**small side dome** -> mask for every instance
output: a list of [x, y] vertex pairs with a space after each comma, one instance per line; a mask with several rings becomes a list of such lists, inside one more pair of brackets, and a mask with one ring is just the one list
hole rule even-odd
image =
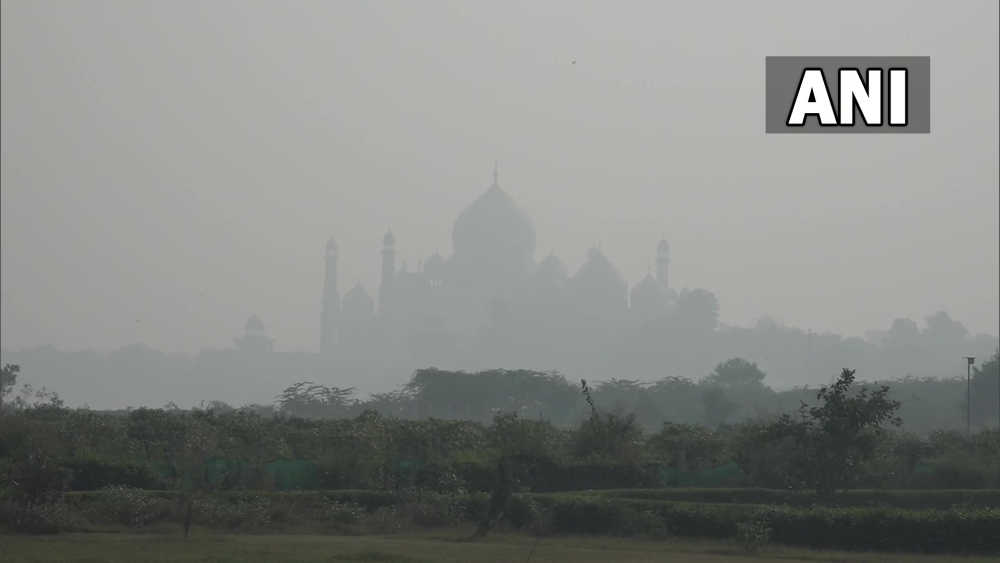
[[359, 280], [358, 284], [345, 295], [342, 304], [344, 312], [349, 315], [366, 314], [374, 315], [375, 307], [375, 301], [371, 295], [362, 287]]
[[565, 264], [551, 251], [550, 254], [543, 259], [536, 270], [536, 275], [542, 277], [548, 277], [560, 279], [564, 279], [568, 277], [568, 270]]
[[604, 301], [624, 307], [626, 282], [618, 270], [603, 254], [599, 249], [592, 247], [590, 253], [590, 259], [577, 273], [573, 279], [573, 283], [578, 298], [590, 301]]

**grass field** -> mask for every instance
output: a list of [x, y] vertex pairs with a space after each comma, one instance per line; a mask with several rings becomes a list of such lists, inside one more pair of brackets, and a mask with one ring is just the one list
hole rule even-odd
[[879, 553], [812, 552], [807, 550], [778, 547], [766, 548], [756, 555], [746, 555], [733, 542], [662, 541], [610, 538], [533, 538], [514, 534], [493, 535], [483, 539], [470, 540], [469, 530], [385, 536], [249, 535], [223, 535], [195, 529], [187, 541], [176, 534], [66, 534], [50, 536], [0, 536], [0, 563], [270, 563], [350, 563], [371, 562], [394, 563], [671, 563], [691, 562], [702, 563], [756, 562], [769, 563], [821, 562], [840, 563], [933, 563], [951, 561], [967, 563], [994, 562], [991, 557], [926, 556]]

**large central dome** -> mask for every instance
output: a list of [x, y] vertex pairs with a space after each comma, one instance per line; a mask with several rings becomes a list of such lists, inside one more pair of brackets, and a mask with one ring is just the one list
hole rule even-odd
[[455, 255], [463, 261], [478, 262], [484, 261], [497, 262], [510, 266], [527, 266], [533, 263], [536, 240], [535, 226], [525, 210], [521, 207], [495, 183], [460, 213], [453, 227], [452, 243]]

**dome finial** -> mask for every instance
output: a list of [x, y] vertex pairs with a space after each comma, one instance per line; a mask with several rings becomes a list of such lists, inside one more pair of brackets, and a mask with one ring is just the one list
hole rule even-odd
[[495, 161], [494, 174], [494, 184], [497, 185], [498, 183], [498, 165], [497, 161]]

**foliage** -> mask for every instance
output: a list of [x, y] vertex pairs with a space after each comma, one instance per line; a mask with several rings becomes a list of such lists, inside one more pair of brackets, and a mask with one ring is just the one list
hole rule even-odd
[[589, 457], [624, 460], [636, 460], [640, 455], [642, 439], [642, 429], [638, 423], [636, 414], [617, 411], [604, 411], [595, 405], [586, 380], [581, 380], [582, 392], [591, 410], [591, 416], [580, 424], [575, 437], [575, 454], [581, 457]]
[[432, 369], [416, 370], [405, 389], [403, 397], [411, 398], [421, 415], [451, 418], [459, 417], [489, 420], [497, 412], [517, 412], [529, 416], [571, 412], [577, 402], [572, 385], [558, 372], [545, 373], [526, 370], [489, 370], [476, 373], [454, 372]]
[[10, 395], [15, 385], [20, 368], [18, 365], [5, 364], [0, 370], [0, 411], [2, 411], [2, 406], [6, 397]]
[[734, 402], [728, 399], [724, 390], [720, 388], [711, 388], [703, 394], [701, 401], [704, 406], [705, 414], [705, 424], [710, 427], [714, 427], [727, 422], [734, 413], [738, 410], [739, 406]]
[[275, 398], [280, 412], [309, 418], [314, 417], [337, 417], [346, 415], [352, 403], [351, 399], [355, 392], [353, 388], [343, 389], [316, 384], [312, 382], [301, 382], [288, 387]]
[[[728, 504], [777, 505], [796, 507], [808, 507], [818, 505], [852, 508], [862, 508], [876, 506], [915, 510], [946, 510], [957, 506], [1000, 509], [1000, 490], [851, 490], [831, 499], [820, 498], [814, 491], [799, 491], [753, 488], [668, 488], [664, 489], [620, 489], [587, 491], [587, 495], [615, 498], [695, 503]], [[572, 496], [582, 494], [576, 491], [559, 493], [559, 496]]]
[[706, 377], [702, 382], [708, 385], [737, 390], [753, 391], [762, 389], [766, 374], [758, 368], [757, 363], [752, 363], [742, 358], [732, 358], [716, 366], [712, 374]]
[[771, 530], [764, 521], [753, 517], [745, 522], [737, 523], [737, 539], [740, 544], [746, 553], [755, 553], [770, 541]]
[[486, 432], [487, 445], [501, 458], [506, 458], [522, 456], [544, 456], [549, 454], [554, 450], [557, 431], [549, 422], [542, 420], [530, 420], [522, 419], [516, 411], [511, 413], [498, 413], [494, 416], [493, 423]]
[[884, 424], [899, 426], [902, 422], [894, 415], [901, 405], [887, 397], [889, 386], [882, 386], [870, 394], [866, 386], [851, 395], [855, 372], [844, 368], [839, 379], [830, 387], [823, 387], [817, 395], [822, 404], [813, 408], [803, 403], [800, 412], [801, 418], [796, 420], [785, 414], [773, 424], [767, 439], [772, 440], [792, 437], [800, 453], [791, 463], [793, 486], [806, 486], [821, 495], [828, 495], [838, 490], [845, 490], [857, 485], [866, 464], [876, 453]]
[[48, 501], [34, 500], [22, 503], [11, 500], [0, 499], [0, 531], [7, 531], [28, 534], [54, 534], [66, 528], [70, 521], [70, 517], [63, 503], [56, 501]]
[[699, 470], [712, 468], [723, 464], [731, 458], [725, 434], [709, 427], [665, 422], [657, 433], [648, 439], [649, 448], [670, 466], [684, 470]]
[[993, 356], [977, 367], [973, 368], [971, 384], [971, 414], [977, 424], [995, 427], [1000, 423], [1000, 349], [997, 349]]
[[[696, 483], [701, 486], [809, 487], [806, 461], [824, 458], [800, 456], [800, 436], [767, 419], [715, 428], [679, 423], [664, 423], [656, 433], [644, 433], [632, 413], [609, 411], [597, 405], [589, 386], [583, 394], [593, 415], [571, 430], [522, 411], [495, 414], [490, 424], [461, 420], [392, 418], [371, 410], [350, 418], [302, 418], [282, 415], [262, 416], [246, 408], [224, 413], [210, 410], [138, 409], [116, 414], [62, 409], [27, 409], [6, 415], [0, 427], [0, 472], [7, 476], [34, 450], [42, 452], [55, 468], [68, 471], [70, 489], [93, 489], [115, 485], [208, 492], [222, 490], [355, 489], [392, 490], [415, 488], [447, 492], [453, 479], [456, 488], [483, 492], [491, 490], [496, 461], [506, 460], [518, 490], [545, 492], [588, 489], [644, 488]], [[926, 436], [867, 428], [859, 433], [861, 447], [853, 441], [842, 459], [851, 462], [850, 488], [992, 488], [1000, 486], [1000, 432], [993, 430], [966, 436], [964, 432], [939, 432]], [[844, 400], [866, 396], [854, 387]], [[831, 437], [819, 437], [814, 445], [833, 443]], [[824, 427], [816, 423], [810, 432], [818, 432]]]
[[566, 498], [540, 496], [535, 499], [544, 504], [552, 517], [551, 532], [578, 534], [614, 534], [629, 533], [621, 522], [630, 522], [629, 515], [640, 513], [654, 515], [675, 536], [719, 538], [737, 537], [739, 524], [752, 520], [770, 531], [771, 539], [782, 544], [804, 546], [809, 548], [940, 553], [995, 553], [1000, 551], [1000, 512], [994, 509], [921, 511], [878, 508], [769, 507], [764, 509], [754, 505], [735, 505], [692, 504], [576, 496]]
[[[1000, 511], [995, 508], [952, 507], [933, 510], [892, 508], [878, 505], [849, 507], [811, 506], [803, 502], [808, 493], [784, 493], [758, 490], [757, 495], [780, 494], [799, 499], [795, 507], [776, 502], [769, 506], [740, 502], [713, 504], [708, 496], [696, 504], [675, 499], [612, 497], [611, 492], [560, 494], [512, 494], [505, 503], [505, 510], [497, 513], [495, 524], [546, 534], [588, 534], [634, 536], [664, 536], [752, 539], [752, 544], [762, 546], [770, 530], [770, 539], [781, 544], [827, 549], [948, 553], [996, 553], [1000, 548]], [[397, 493], [346, 491], [334, 493], [215, 493], [198, 501], [198, 523], [210, 529], [253, 532], [266, 525], [273, 534], [283, 526], [319, 522], [369, 526], [374, 531], [396, 531], [419, 526], [438, 527], [476, 519], [490, 512], [491, 497], [479, 494], [442, 494], [401, 491]], [[64, 527], [74, 517], [93, 523], [111, 523], [131, 527], [179, 521], [183, 514], [173, 508], [180, 493], [141, 492], [118, 489], [69, 495], [66, 504], [38, 506], [32, 514], [59, 513], [59, 518], [47, 520]], [[914, 493], [867, 491], [863, 494], [907, 497]], [[634, 491], [638, 494], [668, 494], [672, 491]], [[710, 496], [719, 491], [701, 491]]]
[[85, 513], [90, 521], [95, 523], [112, 524], [131, 527], [145, 526], [175, 516], [177, 504], [143, 490], [121, 485], [102, 488], [96, 502], [87, 505]]
[[12, 461], [4, 465], [0, 477], [0, 481], [10, 484], [17, 500], [26, 505], [34, 503], [47, 503], [59, 499], [68, 486], [71, 478], [71, 472], [60, 466], [56, 458], [51, 452], [29, 443]]
[[121, 486], [155, 490], [163, 488], [166, 484], [163, 479], [150, 465], [141, 463], [112, 461], [108, 460], [78, 458], [60, 461], [59, 465], [69, 471], [71, 475], [69, 486], [71, 490], [79, 491], [96, 490], [111, 486]]
[[12, 402], [12, 407], [16, 410], [58, 410], [64, 408], [64, 402], [55, 391], [51, 391], [44, 387], [36, 391], [32, 385], [24, 383], [18, 395]]

